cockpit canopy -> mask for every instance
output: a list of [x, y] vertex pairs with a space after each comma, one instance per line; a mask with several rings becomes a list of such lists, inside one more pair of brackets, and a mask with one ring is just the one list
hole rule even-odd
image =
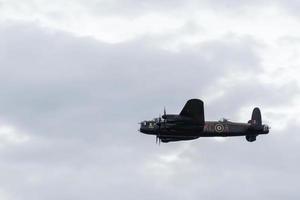
[[229, 122], [229, 120], [225, 118], [222, 118], [218, 121], [221, 122]]
[[156, 123], [156, 120], [151, 120], [153, 121], [145, 121], [141, 122], [141, 128], [147, 128], [151, 129], [155, 128], [156, 124], [158, 121]]

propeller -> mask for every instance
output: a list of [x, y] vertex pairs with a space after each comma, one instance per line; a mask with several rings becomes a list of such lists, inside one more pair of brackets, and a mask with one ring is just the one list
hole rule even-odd
[[160, 137], [159, 139], [160, 134], [161, 122], [161, 115], [159, 115], [158, 121], [157, 126], [158, 124], [158, 134], [156, 136], [156, 145], [158, 142], [160, 146]]
[[157, 126], [158, 124], [158, 134], [156, 136], [156, 145], [158, 142], [159, 146], [161, 141], [160, 137], [160, 133], [161, 125], [162, 124], [161, 119], [165, 119], [163, 121], [164, 125], [166, 122], [166, 116], [167, 118], [166, 113], [166, 109], [164, 106], [164, 112], [163, 116], [159, 115], [158, 121]]
[[166, 108], [164, 106], [164, 115], [161, 117], [164, 119], [166, 119], [167, 115], [166, 117]]
[[164, 115], [163, 116], [159, 115], [158, 121], [157, 126], [158, 124], [158, 134], [156, 136], [156, 145], [158, 142], [159, 146], [161, 142], [160, 136], [161, 124], [162, 124], [161, 120], [163, 117], [164, 121], [162, 122], [166, 123], [165, 122], [164, 116], [166, 115], [166, 111], [164, 107]]

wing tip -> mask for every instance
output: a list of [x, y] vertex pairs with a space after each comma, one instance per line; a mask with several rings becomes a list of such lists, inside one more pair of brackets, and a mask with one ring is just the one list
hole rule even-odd
[[186, 102], [192, 102], [194, 101], [197, 102], [195, 101], [199, 102], [203, 103], [204, 102], [200, 99], [196, 98], [191, 98], [193, 99], [190, 99]]

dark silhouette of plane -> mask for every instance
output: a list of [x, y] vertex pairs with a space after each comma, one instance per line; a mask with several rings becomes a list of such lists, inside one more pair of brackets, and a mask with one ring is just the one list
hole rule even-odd
[[156, 135], [156, 142], [165, 142], [163, 143], [185, 140], [191, 140], [196, 139], [200, 137], [217, 137], [240, 136], [245, 136], [247, 141], [251, 142], [255, 141], [257, 136], [263, 134], [268, 134], [270, 128], [266, 125], [262, 125], [261, 113], [259, 108], [254, 108], [251, 120], [248, 121], [248, 123], [242, 123], [232, 122], [225, 119], [218, 121], [205, 121], [204, 114], [204, 110], [203, 101], [196, 99], [192, 99], [187, 101], [187, 102], [182, 110], [179, 115], [167, 114], [164, 108], [164, 115], [161, 117], [153, 119], [155, 120], [145, 121], [141, 122], [140, 129], [139, 131], [145, 134]]

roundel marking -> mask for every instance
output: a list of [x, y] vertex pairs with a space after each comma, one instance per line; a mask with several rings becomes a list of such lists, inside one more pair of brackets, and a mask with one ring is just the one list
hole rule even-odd
[[224, 130], [224, 126], [221, 124], [216, 124], [215, 127], [215, 131], [219, 133], [223, 132]]

